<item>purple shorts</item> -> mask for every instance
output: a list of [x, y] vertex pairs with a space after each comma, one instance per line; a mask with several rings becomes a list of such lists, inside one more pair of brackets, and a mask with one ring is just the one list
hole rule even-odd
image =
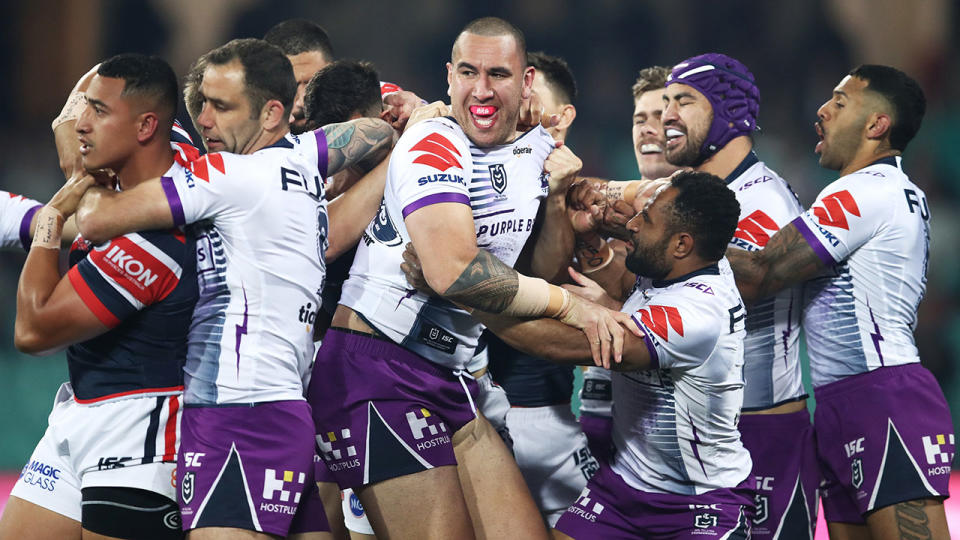
[[182, 439], [177, 464], [180, 503], [184, 530], [208, 527], [233, 527], [283, 536], [287, 535], [303, 495], [313, 484], [313, 458], [315, 454], [315, 440], [309, 405], [304, 401], [278, 401], [239, 406], [189, 407], [184, 409], [181, 424]]
[[[323, 481], [331, 482], [326, 466], [320, 457], [314, 454], [314, 483], [307, 487], [303, 495], [289, 530], [289, 535], [316, 532], [330, 532], [331, 530], [319, 490], [315, 483]], [[327, 475], [325, 480], [323, 475]]]
[[815, 529], [818, 506], [818, 491], [820, 480], [813, 429], [808, 410], [803, 410], [792, 413], [741, 415], [739, 422], [742, 443], [750, 453], [753, 463], [750, 481], [756, 491], [756, 506], [752, 530], [753, 538], [786, 540], [795, 538], [810, 539]]
[[609, 463], [612, 459], [614, 452], [612, 433], [613, 420], [611, 417], [594, 415], [589, 413], [581, 413], [579, 420], [582, 430], [586, 437], [588, 446], [593, 456], [599, 461]]
[[718, 538], [742, 540], [750, 537], [750, 516], [753, 506], [753, 490], [748, 488], [748, 480], [735, 488], [714, 490], [700, 495], [678, 495], [646, 492], [637, 490], [626, 484], [620, 476], [603, 463], [575, 502], [558, 521], [555, 528], [577, 540], [652, 539], [695, 539]]
[[321, 455], [341, 489], [353, 488], [446, 465], [456, 465], [452, 441], [453, 434], [476, 417], [474, 404], [479, 391], [477, 383], [467, 375], [459, 376], [391, 342], [331, 327], [326, 334], [315, 361], [308, 396], [312, 408]]
[[928, 498], [946, 498], [952, 461], [955, 451], [954, 430], [948, 407], [940, 387], [930, 372], [917, 363], [879, 369], [846, 378], [815, 389], [817, 404], [814, 419], [818, 456], [825, 482], [821, 497], [827, 522], [863, 523], [865, 513], [905, 501]]

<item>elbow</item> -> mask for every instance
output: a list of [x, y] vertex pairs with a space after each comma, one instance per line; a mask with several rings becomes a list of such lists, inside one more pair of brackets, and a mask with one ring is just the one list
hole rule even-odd
[[18, 322], [15, 326], [14, 340], [14, 344], [17, 350], [23, 353], [33, 355], [40, 355], [46, 351], [45, 343], [43, 342], [39, 333], [28, 328], [25, 328], [25, 325]]
[[94, 211], [82, 206], [76, 213], [76, 222], [78, 230], [84, 239], [96, 245], [104, 242], [110, 239], [106, 221]]

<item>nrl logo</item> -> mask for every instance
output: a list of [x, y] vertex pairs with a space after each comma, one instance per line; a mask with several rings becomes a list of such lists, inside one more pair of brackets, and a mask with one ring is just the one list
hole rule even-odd
[[195, 474], [192, 472], [187, 472], [184, 476], [181, 486], [181, 497], [184, 504], [189, 504], [192, 500], [194, 496], [194, 478]]
[[507, 184], [507, 177], [503, 164], [488, 165], [490, 173], [491, 185], [497, 193], [502, 194], [506, 188]]
[[756, 524], [764, 523], [769, 517], [769, 500], [767, 496], [759, 495], [755, 495], [755, 516], [753, 522]]
[[852, 473], [852, 477], [851, 481], [853, 486], [858, 489], [861, 487], [863, 480], [862, 462], [861, 458], [855, 458], [851, 464]]

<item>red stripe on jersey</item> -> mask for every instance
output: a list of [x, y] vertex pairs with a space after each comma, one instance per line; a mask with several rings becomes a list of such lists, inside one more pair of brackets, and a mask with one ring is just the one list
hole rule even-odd
[[856, 202], [847, 189], [839, 192], [825, 196], [820, 202], [823, 206], [813, 206], [813, 213], [818, 219], [821, 225], [840, 228], [848, 230], [849, 226], [845, 212], [853, 215], [857, 217], [861, 216], [860, 211]]
[[666, 341], [669, 341], [669, 330], [671, 327], [682, 337], [684, 332], [683, 329], [682, 319], [678, 310], [676, 307], [668, 306], [651, 305], [646, 309], [639, 310], [641, 317], [641, 321], [644, 326]]
[[194, 146], [183, 143], [174, 142], [170, 144], [175, 148], [174, 159], [180, 165], [185, 168], [190, 169], [190, 163], [195, 160], [199, 159], [200, 155], [199, 150]]
[[102, 323], [109, 328], [117, 326], [121, 321], [109, 311], [90, 288], [80, 273], [76, 265], [69, 270], [67, 275], [70, 282], [83, 302]]
[[175, 273], [162, 262], [124, 235], [114, 239], [102, 250], [92, 250], [87, 259], [117, 284], [136, 298], [141, 303], [149, 305], [161, 300], [173, 291], [179, 281]]
[[186, 240], [185, 235], [179, 228], [172, 228], [169, 232], [173, 235], [175, 239], [184, 244]]
[[120, 397], [142, 394], [151, 393], [183, 392], [183, 385], [179, 386], [159, 388], [148, 388], [132, 390], [89, 399], [81, 399], [74, 396], [74, 400], [78, 403], [85, 404], [100, 402]]
[[761, 210], [756, 210], [739, 222], [734, 237], [742, 239], [752, 243], [762, 248], [766, 245], [769, 240], [771, 235], [778, 231], [779, 227], [776, 222]]
[[445, 171], [453, 166], [462, 168], [461, 164], [454, 155], [460, 156], [460, 154], [452, 143], [444, 137], [437, 133], [431, 133], [409, 149], [411, 152], [418, 151], [425, 153], [413, 160], [413, 163], [417, 163], [427, 165], [435, 168], [441, 171]]
[[381, 96], [385, 96], [389, 94], [399, 92], [403, 89], [397, 85], [393, 83], [385, 82], [380, 83]]
[[179, 409], [179, 400], [177, 396], [170, 396], [168, 403], [169, 403], [168, 417], [164, 434], [165, 447], [162, 461], [167, 462], [174, 461], [176, 457], [177, 427], [177, 413]]

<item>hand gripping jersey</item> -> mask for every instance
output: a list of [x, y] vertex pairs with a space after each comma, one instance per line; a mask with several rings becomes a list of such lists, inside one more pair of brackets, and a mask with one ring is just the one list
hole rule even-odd
[[43, 205], [37, 201], [12, 193], [0, 190], [0, 248], [6, 248], [21, 247], [25, 250], [29, 250], [31, 242], [30, 226], [33, 216]]
[[[196, 276], [196, 244], [193, 235], [174, 229], [165, 231], [158, 230], [127, 234], [93, 247], [79, 236], [71, 247], [68, 279], [84, 303], [109, 330], [100, 336], [70, 346], [67, 350], [68, 369], [76, 401], [84, 404], [129, 396], [167, 395], [178, 394], [183, 390], [183, 369], [187, 346], [186, 340], [198, 292]], [[186, 171], [180, 163], [175, 163], [165, 174], [169, 177], [183, 176]]]
[[[424, 121], [408, 129], [397, 143], [390, 161], [384, 197], [379, 214], [366, 230], [341, 297], [341, 303], [358, 312], [378, 330], [400, 345], [436, 363], [455, 370], [462, 369], [474, 354], [482, 328], [468, 314], [442, 299], [429, 297], [409, 287], [400, 268], [405, 244], [410, 241], [403, 219], [412, 212], [427, 205], [444, 202], [467, 203], [472, 209], [478, 245], [512, 267], [532, 230], [541, 200], [547, 195], [548, 184], [542, 170], [545, 160], [554, 147], [553, 139], [541, 126], [530, 130], [509, 144], [487, 148], [474, 147], [458, 125], [450, 117]], [[434, 242], [442, 245], [444, 238], [434, 238]]]
[[[805, 396], [801, 376], [799, 357], [799, 337], [802, 287], [793, 287], [752, 305], [747, 310], [744, 360], [745, 366], [744, 410], [763, 410]], [[741, 208], [740, 221], [729, 246], [749, 251], [761, 250], [773, 234], [800, 214], [803, 209], [789, 185], [751, 152], [726, 179], [728, 186], [735, 194]]]
[[743, 399], [744, 308], [726, 258], [718, 263], [673, 280], [656, 282], [642, 277], [623, 308], [645, 332], [652, 363], [652, 369], [613, 373], [613, 437], [617, 451], [612, 467], [630, 486], [641, 491], [687, 495], [698, 495], [710, 490], [736, 487], [748, 477], [752, 466], [750, 455], [741, 443], [737, 423]]
[[327, 244], [328, 225], [322, 178], [326, 171], [325, 135], [319, 129], [314, 139], [323, 141], [322, 163], [305, 157], [287, 138], [247, 156], [213, 152], [193, 161], [185, 174], [163, 178], [163, 184], [176, 224], [193, 223], [197, 234], [197, 268], [200, 293], [190, 332], [185, 377], [185, 402], [189, 404], [227, 404], [303, 399], [302, 377], [313, 358], [312, 324], [325, 272], [324, 254]]
[[888, 157], [838, 179], [821, 191], [812, 207], [792, 222], [828, 268], [826, 275], [806, 283], [803, 319], [814, 387], [878, 368], [920, 362], [913, 335], [918, 307], [925, 291], [927, 263], [929, 258], [929, 208], [923, 191], [913, 184], [902, 170], [900, 157]]

